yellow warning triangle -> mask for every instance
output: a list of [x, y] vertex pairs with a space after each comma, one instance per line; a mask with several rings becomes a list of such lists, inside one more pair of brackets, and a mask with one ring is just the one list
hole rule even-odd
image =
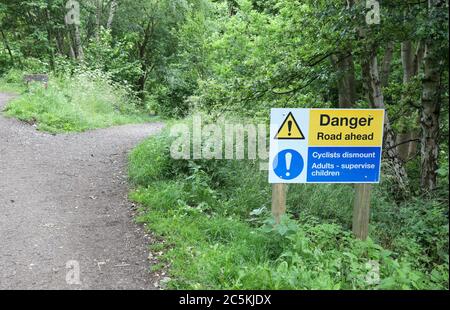
[[289, 113], [287, 117], [281, 126], [275, 138], [276, 139], [289, 139], [300, 140], [304, 140], [305, 138], [303, 134], [292, 113]]

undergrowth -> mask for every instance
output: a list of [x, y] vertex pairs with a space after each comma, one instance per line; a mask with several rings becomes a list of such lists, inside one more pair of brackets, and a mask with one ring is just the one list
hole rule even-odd
[[271, 192], [266, 173], [260, 171], [257, 161], [195, 160], [173, 160], [170, 156], [170, 146], [173, 140], [167, 130], [160, 135], [149, 139], [136, 148], [130, 156], [129, 175], [136, 188], [129, 196], [141, 205], [139, 221], [146, 224], [149, 229], [166, 240], [163, 261], [169, 268], [171, 277], [168, 287], [176, 289], [448, 289], [448, 211], [445, 203], [435, 198], [416, 198], [400, 203], [394, 203], [386, 193], [388, 184], [376, 185], [372, 199], [372, 220], [369, 239], [365, 241], [356, 240], [351, 233], [351, 220], [353, 187], [348, 185], [290, 185], [288, 195], [288, 213], [279, 225], [275, 227], [270, 214]]
[[22, 94], [17, 98], [8, 104], [5, 110], [7, 115], [36, 125], [39, 130], [55, 133], [68, 132], [80, 132], [92, 129], [132, 123], [140, 123], [149, 121], [149, 117], [138, 108], [138, 101], [133, 97], [128, 89], [113, 82], [103, 73], [99, 71], [80, 71], [70, 75], [51, 76], [47, 89], [40, 83], [33, 83], [26, 89], [20, 86], [21, 73], [14, 71], [5, 77], [2, 84], [5, 89], [22, 90]]

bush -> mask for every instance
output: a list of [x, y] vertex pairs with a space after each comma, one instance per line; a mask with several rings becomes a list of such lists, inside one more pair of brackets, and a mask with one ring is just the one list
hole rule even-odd
[[135, 85], [143, 73], [139, 61], [131, 61], [134, 46], [131, 40], [126, 37], [119, 41], [113, 42], [113, 38], [110, 31], [103, 28], [99, 31], [98, 38], [90, 40], [85, 53], [85, 61], [90, 70], [100, 70], [109, 74], [112, 80], [118, 83], [124, 83], [130, 85]]

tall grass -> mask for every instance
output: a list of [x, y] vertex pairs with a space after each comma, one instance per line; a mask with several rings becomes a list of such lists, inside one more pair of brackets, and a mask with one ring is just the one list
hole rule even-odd
[[38, 83], [31, 84], [28, 90], [8, 105], [6, 109], [6, 115], [36, 124], [39, 130], [55, 133], [66, 132], [77, 132], [123, 124], [144, 122], [150, 120], [137, 107], [137, 101], [125, 87], [112, 83], [108, 77], [99, 71], [78, 71], [73, 75], [51, 76], [47, 89]]
[[1, 92], [12, 93], [18, 94], [23, 92], [27, 89], [22, 81], [23, 75], [22, 71], [13, 69], [10, 69], [5, 75], [1, 76], [0, 77], [0, 90]]

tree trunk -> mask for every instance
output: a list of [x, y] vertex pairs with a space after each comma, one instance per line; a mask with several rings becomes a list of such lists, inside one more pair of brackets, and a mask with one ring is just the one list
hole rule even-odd
[[439, 127], [440, 105], [440, 96], [439, 92], [440, 80], [439, 63], [433, 58], [436, 57], [427, 45], [426, 51], [426, 55], [424, 59], [424, 77], [422, 82], [423, 86], [421, 124], [422, 131], [421, 146], [421, 186], [423, 191], [431, 191], [435, 189], [437, 184], [437, 176], [439, 148]]
[[10, 47], [5, 34], [4, 35], [4, 31], [0, 28], [0, 32], [2, 36], [4, 44], [4, 45], [9, 54], [12, 65], [14, 66], [14, 57], [13, 55]]
[[381, 79], [382, 87], [384, 87], [388, 86], [389, 78], [391, 70], [392, 58], [393, 60], [394, 45], [391, 41], [387, 46], [385, 53], [381, 67]]
[[143, 72], [138, 81], [138, 96], [143, 102], [145, 99], [145, 86], [148, 78], [147, 69], [145, 64], [142, 64], [142, 68]]
[[[344, 51], [331, 55], [331, 60], [334, 68], [338, 76], [337, 83], [338, 88], [339, 104], [339, 108], [353, 108], [355, 104], [357, 99], [356, 90], [356, 82], [354, 61], [351, 47], [346, 47]], [[347, 7], [346, 9], [350, 10], [354, 5], [354, 0], [347, 0]]]
[[401, 44], [401, 53], [403, 72], [403, 83], [405, 84], [409, 82], [415, 75], [414, 60], [413, 45], [411, 41], [406, 41]]
[[[416, 131], [413, 131], [410, 135], [409, 140], [414, 142], [409, 143], [408, 152], [408, 160], [417, 156], [418, 154], [418, 142], [420, 138], [420, 133]], [[419, 121], [420, 123], [420, 118]]]
[[414, 61], [414, 71], [415, 75], [418, 75], [420, 70], [420, 66], [422, 65], [423, 61], [424, 54], [425, 50], [425, 46], [424, 46], [423, 42], [419, 41], [416, 51]]
[[[418, 154], [420, 135], [420, 130], [418, 129], [411, 132], [410, 135], [409, 140], [413, 141], [408, 144], [408, 151], [407, 156], [408, 160], [417, 156]], [[417, 45], [416, 51], [414, 56], [413, 65], [413, 73], [415, 77], [420, 73], [420, 68], [423, 62], [423, 60], [425, 49], [423, 42], [419, 41]], [[420, 116], [418, 116], [416, 122], [420, 128]]]
[[397, 136], [397, 147], [400, 159], [404, 162], [408, 161], [409, 160], [415, 156], [417, 152], [418, 136], [417, 132], [415, 130], [411, 130], [413, 131], [400, 133]]
[[76, 25], [75, 23], [74, 27], [75, 51], [77, 59], [81, 62], [85, 61], [84, 60], [84, 54], [81, 39], [81, 37], [79, 25]]
[[[396, 139], [395, 134], [391, 126], [388, 115], [385, 116], [384, 133], [384, 151], [389, 164], [394, 174], [398, 189], [397, 192], [403, 196], [406, 196], [409, 191], [408, 179], [404, 164], [399, 157], [398, 151], [396, 145]], [[385, 109], [384, 98], [381, 83], [376, 52], [376, 48], [372, 47], [367, 59], [363, 64], [364, 77], [370, 103], [373, 108]]]
[[145, 100], [145, 87], [148, 77], [149, 71], [148, 66], [149, 67], [147, 58], [147, 47], [153, 35], [154, 30], [155, 26], [154, 20], [153, 18], [148, 21], [147, 25], [144, 30], [144, 34], [143, 40], [139, 47], [139, 58], [141, 62], [141, 67], [142, 73], [138, 81], [138, 95], [141, 100]]
[[354, 64], [353, 57], [350, 51], [349, 52], [332, 55], [331, 57], [334, 68], [338, 75], [338, 79], [337, 84], [338, 84], [339, 104], [339, 108], [352, 108], [356, 101], [356, 88], [355, 69]]
[[[421, 128], [422, 128], [421, 149], [421, 187], [424, 192], [429, 192], [435, 190], [437, 186], [437, 174], [439, 154], [439, 121], [441, 105], [440, 99], [441, 74], [440, 70], [441, 64], [441, 60], [444, 56], [444, 51], [440, 49], [439, 42], [442, 42], [434, 36], [430, 36], [426, 41], [425, 47], [424, 64], [424, 75], [422, 81], [423, 88], [422, 99]], [[448, 22], [443, 10], [447, 10], [444, 0], [428, 0], [429, 12], [429, 19], [433, 21], [432, 27], [440, 28], [445, 26]]]
[[[406, 41], [402, 43], [401, 50], [401, 54], [403, 73], [403, 83], [407, 84], [415, 77], [419, 74], [420, 65], [423, 59], [424, 53], [424, 45], [419, 41], [415, 50], [411, 41]], [[415, 157], [417, 155], [418, 141], [420, 137], [420, 134], [418, 130], [413, 129], [410, 131], [399, 134], [397, 143], [400, 144], [398, 148], [400, 157], [405, 161]], [[417, 117], [417, 123], [420, 127], [420, 117]], [[412, 141], [405, 144], [404, 141]]]
[[115, 16], [116, 10], [118, 5], [117, 0], [112, 0], [111, 3], [110, 8], [109, 15], [107, 23], [107, 29], [111, 29], [113, 21]]
[[76, 55], [75, 50], [73, 46], [74, 46], [73, 44], [72, 35], [70, 31], [68, 31], [68, 35], [69, 53], [70, 57], [72, 60], [76, 60]]
[[51, 20], [50, 12], [48, 8], [45, 10], [46, 16], [46, 23], [47, 39], [48, 43], [47, 44], [49, 52], [49, 59], [50, 67], [52, 71], [55, 71], [55, 52], [52, 42], [53, 44], [53, 37], [52, 28], [50, 24]]
[[95, 24], [96, 25], [95, 30], [95, 37], [97, 41], [99, 40], [100, 36], [101, 25], [102, 9], [102, 0], [96, 0], [95, 5], [96, 5]]
[[55, 41], [58, 52], [60, 55], [64, 55], [64, 37], [59, 30], [56, 31]]
[[[401, 57], [403, 73], [403, 84], [406, 86], [416, 74], [416, 71], [414, 63], [415, 59], [415, 55], [412, 42], [408, 40], [401, 43]], [[401, 132], [398, 134], [397, 141], [398, 147], [397, 147], [400, 158], [404, 161], [406, 161], [414, 154], [410, 154], [410, 149], [413, 149], [412, 144], [416, 144], [416, 142], [403, 143], [406, 141], [411, 140], [418, 134], [414, 133], [414, 129], [410, 129], [407, 131]], [[402, 102], [405, 102], [404, 97], [402, 94]]]
[[439, 127], [440, 105], [440, 95], [439, 91], [440, 85], [440, 77], [438, 55], [434, 54], [432, 43], [426, 45], [426, 51], [424, 59], [424, 77], [422, 81], [423, 87], [422, 102], [421, 125], [422, 130], [421, 147], [421, 186], [423, 191], [432, 191], [436, 188], [437, 182], [437, 176], [439, 148]]
[[63, 36], [67, 36], [68, 48], [68, 53], [70, 57], [72, 60], [76, 60], [76, 55], [74, 45], [74, 37], [72, 31], [71, 26], [66, 26], [66, 30], [64, 34], [63, 32]]

